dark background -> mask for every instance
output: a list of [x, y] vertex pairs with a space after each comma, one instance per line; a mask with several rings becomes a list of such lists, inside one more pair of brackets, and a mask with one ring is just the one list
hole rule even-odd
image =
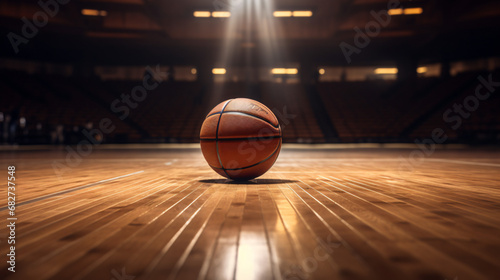
[[[482, 80], [500, 81], [500, 3], [496, 1], [402, 1], [398, 4], [383, 0], [345, 0], [285, 1], [250, 0], [228, 1], [93, 0], [45, 1], [3, 0], [0, 4], [0, 115], [1, 143], [18, 144], [73, 144], [90, 136], [100, 143], [139, 143], [196, 142], [203, 119], [214, 105], [228, 98], [246, 97], [258, 100], [276, 111], [289, 113], [289, 118], [280, 118], [285, 142], [311, 143], [388, 142], [412, 142], [432, 137], [434, 130], [446, 133], [446, 143], [500, 144], [500, 100], [494, 84], [488, 88]], [[384, 26], [374, 17], [387, 11], [390, 2], [403, 9], [422, 8], [422, 14], [392, 15]], [[138, 101], [127, 104], [123, 96], [138, 92], [145, 76], [159, 84]], [[306, 18], [276, 18], [271, 15], [276, 10], [310, 10], [314, 15]], [[232, 18], [195, 18], [193, 11], [216, 11], [231, 10]], [[271, 68], [297, 68], [296, 75], [271, 75]], [[377, 74], [376, 68], [398, 68], [397, 74]], [[341, 49], [347, 45], [357, 50], [347, 58]], [[108, 133], [100, 128], [103, 119], [115, 129]], [[212, 75], [214, 67], [226, 68], [226, 75]], [[83, 15], [83, 9], [97, 10], [98, 16]], [[482, 98], [475, 97], [476, 88], [482, 85]], [[373, 26], [371, 36], [366, 35], [366, 26]]]

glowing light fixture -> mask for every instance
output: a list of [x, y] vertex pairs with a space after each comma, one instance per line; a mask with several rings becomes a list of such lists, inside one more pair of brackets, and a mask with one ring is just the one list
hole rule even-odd
[[296, 68], [273, 68], [271, 71], [272, 74], [277, 75], [294, 75], [298, 73], [298, 69]]
[[197, 73], [197, 69], [196, 68], [192, 68], [191, 70], [191, 74], [196, 75]]
[[193, 14], [194, 17], [206, 18], [211, 16], [211, 12], [207, 11], [195, 11]]
[[420, 7], [414, 7], [412, 8], [407, 8], [403, 9], [401, 8], [393, 9], [389, 9], [388, 12], [389, 15], [416, 15], [421, 14], [423, 13], [423, 9]]
[[423, 9], [419, 7], [414, 7], [416, 8], [408, 8], [404, 9], [404, 14], [407, 15], [416, 15], [421, 14], [423, 13]]
[[212, 12], [212, 17], [217, 18], [229, 18], [231, 15], [232, 14], [228, 11], [216, 11]]
[[271, 73], [276, 75], [279, 74], [286, 74], [286, 69], [284, 68], [275, 68], [271, 70]]
[[285, 11], [281, 10], [283, 11], [274, 11], [273, 14], [274, 17], [311, 17], [313, 14], [313, 12], [309, 10], [291, 11]]
[[390, 9], [388, 10], [388, 14], [392, 16], [393, 15], [402, 15], [403, 13], [403, 9], [399, 8], [395, 9]]
[[107, 11], [103, 10], [89, 9], [82, 9], [81, 12], [82, 15], [89, 16], [107, 16]]
[[378, 68], [374, 70], [375, 74], [396, 74], [398, 73], [398, 69], [396, 68]]
[[293, 14], [292, 11], [274, 11], [273, 16], [276, 17], [292, 17]]
[[428, 69], [426, 68], [428, 67], [418, 67], [417, 69], [417, 73], [422, 74], [422, 73], [426, 73]]
[[212, 71], [213, 74], [216, 75], [222, 75], [226, 74], [226, 69], [224, 68], [213, 68]]
[[293, 11], [293, 17], [310, 17], [314, 14], [313, 13], [312, 11]]
[[319, 68], [319, 73], [320, 75], [324, 75], [326, 72], [327, 71], [323, 68], [321, 68], [320, 70]]

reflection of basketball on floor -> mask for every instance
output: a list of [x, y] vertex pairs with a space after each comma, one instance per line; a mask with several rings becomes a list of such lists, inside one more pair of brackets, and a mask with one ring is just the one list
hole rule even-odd
[[251, 99], [239, 98], [225, 101], [216, 106], [207, 116], [201, 128], [200, 137], [201, 149], [207, 162], [216, 172], [225, 177], [237, 180], [249, 180], [262, 175], [270, 169], [278, 157], [281, 147], [281, 129], [278, 120], [271, 110], [264, 105]]

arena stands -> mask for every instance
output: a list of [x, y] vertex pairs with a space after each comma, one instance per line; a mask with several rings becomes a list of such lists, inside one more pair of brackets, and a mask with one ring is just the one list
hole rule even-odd
[[[324, 137], [332, 131], [326, 131], [314, 109], [323, 106], [332, 124], [336, 137], [332, 142], [412, 142], [416, 139], [428, 137], [434, 128], [443, 128], [452, 142], [466, 141], [496, 143], [500, 133], [500, 117], [496, 112], [500, 105], [498, 96], [493, 94], [486, 100], [481, 102], [476, 111], [463, 121], [463, 127], [452, 129], [453, 123], [443, 120], [443, 113], [456, 103], [461, 104], [466, 97], [472, 94], [479, 83], [478, 76], [488, 77], [486, 72], [466, 72], [446, 79], [434, 78], [422, 78], [406, 82], [390, 80], [377, 80], [357, 82], [332, 82], [318, 83], [312, 86], [319, 92], [321, 105], [308, 96], [307, 84], [295, 83], [290, 84], [263, 82], [250, 85], [240, 82], [214, 83], [160, 81], [155, 89], [148, 91], [143, 101], [136, 102], [125, 113], [123, 95], [130, 95], [134, 88], [141, 85], [141, 81], [128, 80], [122, 81], [115, 80], [103, 81], [97, 78], [66, 77], [54, 75], [28, 74], [16, 71], [4, 71], [0, 80], [1, 97], [10, 101], [0, 103], [0, 112], [23, 118], [25, 123], [17, 123], [15, 143], [52, 143], [62, 141], [54, 138], [59, 127], [63, 127], [64, 143], [73, 143], [82, 137], [83, 128], [89, 130], [97, 127], [103, 118], [109, 118], [116, 128], [112, 133], [104, 134], [102, 141], [108, 143], [127, 143], [197, 142], [200, 128], [204, 118], [213, 106], [224, 100], [237, 97], [246, 97], [258, 100], [282, 114], [278, 114], [283, 130], [284, 142], [315, 143], [331, 142]], [[500, 76], [496, 71], [494, 77]]]

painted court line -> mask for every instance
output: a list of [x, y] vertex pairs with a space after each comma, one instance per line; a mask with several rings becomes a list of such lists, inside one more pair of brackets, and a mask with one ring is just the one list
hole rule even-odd
[[[140, 171], [124, 175], [112, 178], [99, 181], [95, 183], [90, 184], [69, 189], [51, 194], [50, 194], [43, 196], [27, 201], [19, 203], [16, 204], [16, 207], [36, 202], [50, 198], [69, 193], [80, 190], [99, 185], [103, 183], [109, 182], [115, 180], [127, 177], [145, 172], [144, 171], [143, 169], [142, 171]], [[7, 210], [9, 206], [6, 206], [1, 208], [0, 207], [0, 211]]]
[[452, 163], [469, 165], [488, 166], [495, 167], [500, 167], [500, 164], [488, 163], [477, 162], [467, 161], [450, 160], [442, 159], [428, 159], [426, 160], [431, 161], [439, 162]]

